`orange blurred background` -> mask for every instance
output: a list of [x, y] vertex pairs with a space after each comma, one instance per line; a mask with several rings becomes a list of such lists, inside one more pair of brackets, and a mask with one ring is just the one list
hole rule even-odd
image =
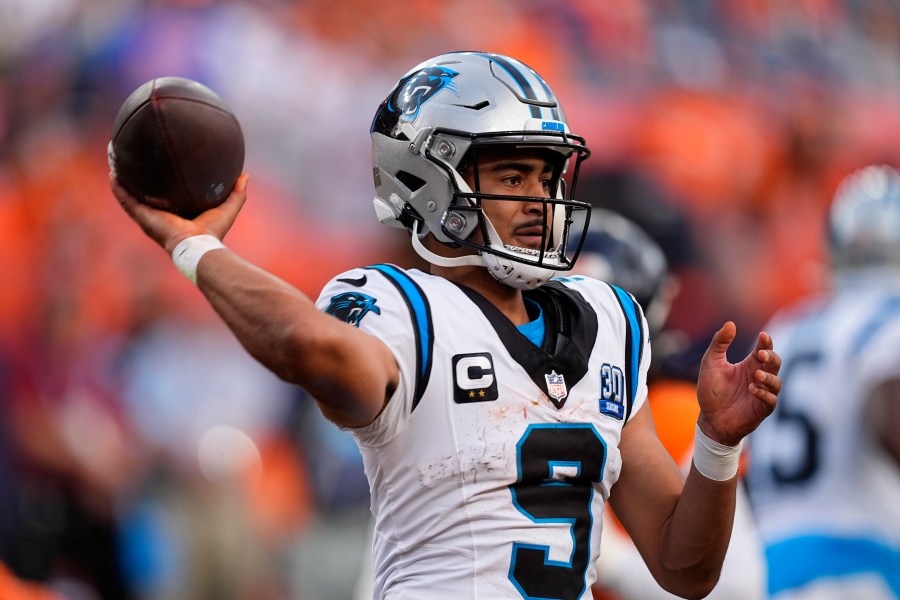
[[[670, 323], [700, 340], [727, 318], [749, 339], [778, 307], [826, 284], [824, 214], [840, 178], [864, 163], [900, 164], [900, 7], [890, 2], [745, 0], [697, 1], [481, 0], [391, 2], [251, 0], [0, 0], [0, 344], [0, 557], [22, 581], [36, 581], [61, 598], [347, 598], [365, 533], [366, 501], [357, 459], [342, 439], [308, 411], [309, 399], [252, 369], [201, 296], [123, 214], [107, 188], [106, 144], [117, 108], [134, 88], [153, 77], [175, 75], [195, 78], [217, 91], [241, 120], [247, 143], [250, 200], [226, 242], [245, 257], [285, 278], [313, 297], [330, 277], [352, 266], [382, 262], [412, 264], [405, 233], [379, 226], [372, 211], [368, 128], [375, 109], [400, 76], [423, 59], [450, 50], [483, 50], [511, 54], [537, 69], [561, 98], [573, 131], [586, 137], [593, 152], [579, 185], [581, 199], [620, 210], [655, 230], [683, 282]], [[251, 451], [242, 452], [237, 432], [217, 455], [227, 476], [211, 479], [195, 449], [215, 425], [248, 435]], [[693, 247], [688, 252], [662, 221], [663, 213], [682, 216]], [[337, 537], [347, 542], [315, 560], [311, 547]], [[119, 566], [105, 568], [80, 559], [94, 550]], [[22, 498], [37, 501], [41, 514], [22, 516]], [[317, 447], [303, 441], [312, 430], [327, 440]], [[231, 581], [232, 597], [216, 591], [222, 580]], [[221, 530], [231, 526], [245, 537], [230, 540]], [[194, 556], [181, 567], [171, 564], [173, 555]], [[162, 541], [149, 534], [168, 528], [173, 531]]]

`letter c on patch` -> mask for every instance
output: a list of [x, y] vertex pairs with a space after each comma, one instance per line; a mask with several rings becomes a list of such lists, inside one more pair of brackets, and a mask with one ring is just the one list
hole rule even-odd
[[489, 358], [485, 355], [472, 355], [461, 357], [456, 364], [455, 369], [455, 377], [457, 385], [461, 388], [467, 390], [488, 388], [494, 382], [493, 366]]

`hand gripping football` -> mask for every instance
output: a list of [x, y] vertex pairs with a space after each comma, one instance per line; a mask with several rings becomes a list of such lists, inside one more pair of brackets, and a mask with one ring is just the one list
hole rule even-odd
[[108, 150], [109, 163], [123, 187], [142, 202], [190, 219], [220, 204], [227, 198], [243, 169], [245, 149], [243, 134], [238, 120], [221, 98], [209, 88], [195, 81], [179, 77], [160, 77], [144, 83], [126, 99], [115, 118]]

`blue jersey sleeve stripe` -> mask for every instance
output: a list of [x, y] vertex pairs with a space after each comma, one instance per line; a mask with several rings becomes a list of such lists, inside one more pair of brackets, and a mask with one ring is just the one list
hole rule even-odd
[[381, 272], [395, 287], [403, 297], [409, 310], [414, 332], [416, 343], [417, 360], [416, 371], [417, 376], [411, 410], [415, 410], [423, 395], [429, 379], [432, 366], [433, 342], [433, 324], [429, 304], [423, 290], [404, 272], [395, 266], [386, 264], [380, 264], [367, 267]]
[[615, 285], [609, 284], [615, 293], [621, 309], [626, 317], [626, 349], [625, 365], [626, 383], [629, 395], [625, 417], [626, 422], [630, 417], [631, 411], [637, 395], [638, 376], [643, 347], [642, 343], [643, 333], [642, 323], [638, 313], [639, 309], [631, 295]]

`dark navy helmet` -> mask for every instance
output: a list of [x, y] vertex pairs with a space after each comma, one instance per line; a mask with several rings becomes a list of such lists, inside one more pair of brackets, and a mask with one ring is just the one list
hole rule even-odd
[[660, 329], [668, 313], [669, 299], [663, 297], [664, 287], [668, 277], [668, 264], [661, 248], [646, 232], [633, 222], [612, 211], [594, 208], [578, 262], [572, 272], [611, 283], [631, 293], [642, 307], [652, 330]]

